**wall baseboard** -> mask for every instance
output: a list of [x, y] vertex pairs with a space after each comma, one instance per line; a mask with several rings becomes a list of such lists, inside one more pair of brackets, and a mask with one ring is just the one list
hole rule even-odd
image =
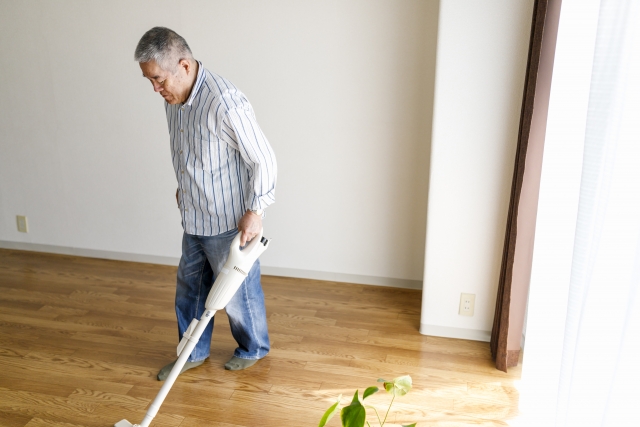
[[422, 280], [401, 279], [373, 276], [350, 274], [337, 273], [298, 269], [276, 267], [264, 266], [261, 266], [262, 274], [269, 275], [300, 278], [318, 280], [381, 286], [411, 289], [422, 289]]
[[9, 249], [49, 253], [94, 258], [125, 261], [177, 266], [179, 262], [179, 257], [173, 257], [150, 255], [120, 252], [61, 246], [20, 242], [4, 241], [0, 240], [0, 248]]
[[[170, 257], [100, 250], [20, 242], [4, 241], [0, 240], [0, 248], [9, 249], [51, 253], [57, 254], [125, 261], [167, 265], [177, 266], [179, 262], [179, 257]], [[422, 281], [418, 280], [390, 278], [374, 276], [358, 275], [276, 267], [261, 265], [262, 274], [269, 275], [328, 281], [351, 283], [413, 289], [422, 289]]]
[[420, 323], [420, 333], [424, 335], [428, 335], [441, 337], [463, 339], [477, 341], [490, 342], [491, 336], [491, 331], [460, 328], [431, 325]]

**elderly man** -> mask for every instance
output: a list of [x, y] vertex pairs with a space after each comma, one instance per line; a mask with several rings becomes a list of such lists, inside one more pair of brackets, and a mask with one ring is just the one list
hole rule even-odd
[[[240, 232], [243, 246], [261, 231], [264, 209], [274, 202], [277, 168], [274, 152], [258, 125], [251, 105], [245, 96], [229, 81], [209, 71], [193, 58], [191, 50], [183, 38], [168, 28], [156, 27], [143, 34], [135, 51], [135, 59], [139, 64], [143, 75], [164, 99], [171, 144], [171, 156], [178, 183], [176, 197], [181, 213], [183, 230], [182, 254], [178, 269], [175, 303], [180, 339], [192, 320], [201, 316], [209, 290], [227, 258], [231, 241]], [[260, 281], [260, 266], [257, 260], [244, 282], [226, 308], [232, 334], [238, 345], [231, 360], [224, 365], [226, 370], [239, 370], [250, 367], [269, 352], [270, 347], [263, 293]], [[202, 364], [209, 355], [213, 325], [212, 321], [190, 356], [182, 372]], [[159, 371], [158, 380], [165, 380], [176, 361]]]

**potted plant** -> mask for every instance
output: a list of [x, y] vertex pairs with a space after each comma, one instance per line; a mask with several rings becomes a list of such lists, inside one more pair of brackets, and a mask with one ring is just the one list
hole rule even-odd
[[[389, 381], [380, 378], [376, 381], [382, 382], [387, 393], [393, 396], [386, 413], [384, 419], [381, 419], [377, 411], [373, 406], [364, 406], [364, 400], [379, 391], [379, 387], [368, 387], [364, 392], [361, 400], [357, 389], [350, 404], [342, 409], [340, 406], [340, 402], [342, 395], [339, 396], [337, 402], [326, 411], [321, 419], [318, 427], [324, 427], [331, 418], [339, 411], [342, 424], [343, 427], [364, 427], [366, 422], [367, 427], [371, 427], [370, 423], [366, 421], [366, 409], [373, 409], [378, 419], [380, 427], [383, 427], [389, 414], [391, 407], [396, 396], [402, 396], [408, 393], [412, 386], [412, 379], [408, 374]], [[402, 427], [415, 427], [416, 423], [405, 425]]]

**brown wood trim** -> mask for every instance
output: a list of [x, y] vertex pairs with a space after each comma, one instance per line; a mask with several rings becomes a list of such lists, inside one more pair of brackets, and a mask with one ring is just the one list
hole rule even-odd
[[507, 350], [507, 341], [509, 325], [509, 316], [513, 269], [516, 246], [518, 209], [524, 174], [528, 144], [533, 112], [538, 71], [547, 10], [548, 0], [536, 0], [534, 4], [529, 50], [519, 128], [516, 154], [503, 252], [494, 320], [490, 345], [492, 355], [495, 360], [497, 369], [506, 372], [509, 366], [509, 358]]
[[518, 365], [519, 364], [520, 354], [520, 350], [507, 350], [507, 367], [514, 367]]

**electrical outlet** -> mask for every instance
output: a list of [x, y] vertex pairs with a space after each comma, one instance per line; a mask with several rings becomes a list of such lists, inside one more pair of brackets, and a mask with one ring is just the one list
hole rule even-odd
[[16, 216], [17, 222], [17, 227], [19, 232], [29, 233], [28, 232], [28, 226], [27, 217], [25, 216], [18, 215]]
[[474, 312], [475, 300], [475, 294], [462, 293], [460, 299], [459, 314], [466, 316], [473, 316]]

